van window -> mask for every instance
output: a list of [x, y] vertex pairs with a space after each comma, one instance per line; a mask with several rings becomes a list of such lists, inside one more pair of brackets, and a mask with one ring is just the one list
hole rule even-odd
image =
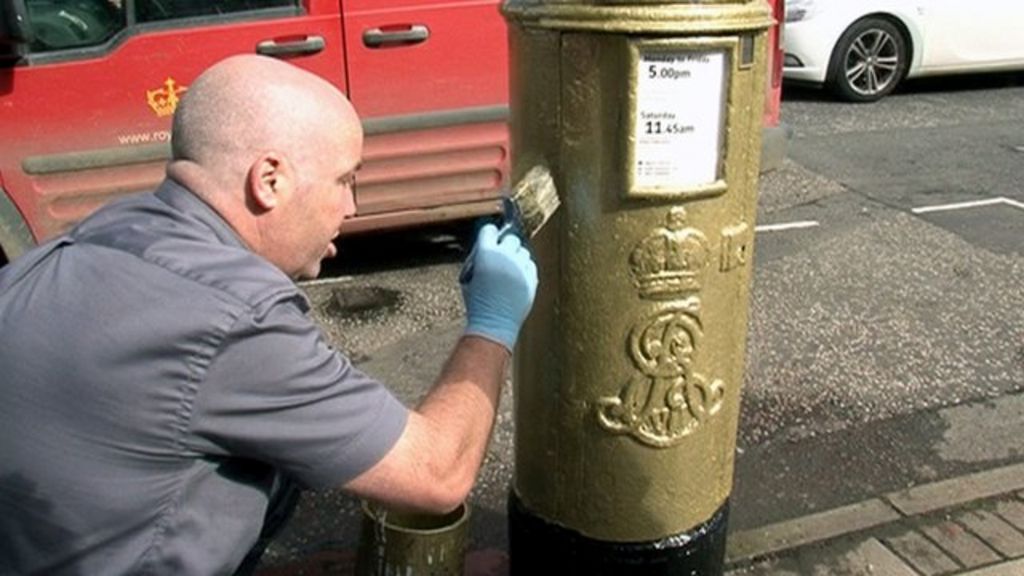
[[213, 16], [271, 8], [295, 6], [297, 2], [293, 0], [233, 0], [217, 2], [194, 0], [137, 0], [137, 21], [142, 22], [160, 21], [174, 19]]
[[98, 45], [106, 41], [123, 28], [126, 22], [122, 1], [98, 0], [26, 0], [29, 24], [35, 38], [30, 47], [31, 52], [41, 52]]
[[172, 20], [211, 17], [249, 12], [271, 8], [298, 7], [298, 0], [231, 0], [219, 2], [187, 0], [26, 0], [29, 23], [35, 38], [29, 48], [32, 53], [48, 52], [76, 48], [83, 48], [103, 44], [123, 29], [136, 23], [159, 22]]

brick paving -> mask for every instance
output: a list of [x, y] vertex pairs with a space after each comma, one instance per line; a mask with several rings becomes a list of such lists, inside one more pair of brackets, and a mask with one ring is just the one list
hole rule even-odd
[[[740, 544], [731, 544], [728, 576], [1024, 576], [1024, 474], [1024, 467], [1016, 465], [914, 488], [878, 498], [897, 512], [896, 520], [872, 524], [868, 529], [854, 529], [837, 536], [834, 530], [815, 542], [802, 541], [789, 548], [779, 548], [771, 532], [793, 530], [781, 523], [768, 532], [749, 531], [738, 535]], [[816, 521], [827, 523], [831, 513], [816, 513]], [[834, 517], [849, 517], [849, 506]], [[883, 518], [874, 504], [873, 519]]]

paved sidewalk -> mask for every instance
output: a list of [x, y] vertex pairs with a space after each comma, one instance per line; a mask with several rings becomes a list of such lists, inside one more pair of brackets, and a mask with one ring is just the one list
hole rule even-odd
[[1024, 576], [1024, 464], [1018, 464], [887, 494], [856, 504], [748, 531], [729, 535], [728, 576]]
[[[747, 531], [729, 534], [726, 576], [1024, 576], [1024, 464], [1017, 464], [886, 494], [859, 503]], [[352, 575], [355, 557], [351, 550], [323, 550], [301, 562], [259, 571], [257, 576], [304, 576]], [[474, 550], [467, 557], [466, 576], [507, 576], [509, 560], [502, 549]]]

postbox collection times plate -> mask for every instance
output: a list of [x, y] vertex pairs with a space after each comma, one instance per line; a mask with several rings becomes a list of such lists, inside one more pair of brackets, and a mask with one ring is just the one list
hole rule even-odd
[[725, 49], [641, 50], [636, 65], [632, 161], [632, 187], [634, 192], [665, 193], [670, 194], [709, 188], [719, 181], [723, 132], [724, 96], [728, 58]]

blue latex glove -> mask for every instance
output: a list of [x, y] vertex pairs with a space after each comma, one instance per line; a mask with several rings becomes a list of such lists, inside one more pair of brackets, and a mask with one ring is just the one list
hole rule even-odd
[[485, 224], [478, 232], [476, 242], [460, 274], [460, 282], [466, 310], [467, 322], [465, 333], [480, 336], [499, 343], [511, 351], [514, 347], [521, 325], [531, 309], [538, 282], [537, 269], [528, 250], [517, 236], [506, 228], [500, 230], [493, 224]]

